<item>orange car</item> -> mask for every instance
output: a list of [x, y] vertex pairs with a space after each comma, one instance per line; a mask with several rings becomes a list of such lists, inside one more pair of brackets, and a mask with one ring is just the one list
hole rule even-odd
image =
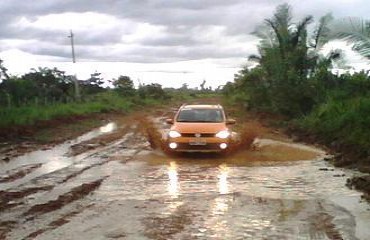
[[167, 123], [172, 125], [168, 133], [167, 140], [168, 148], [173, 151], [180, 152], [222, 152], [227, 150], [229, 146], [231, 136], [231, 132], [227, 125], [235, 124], [235, 120], [231, 119], [227, 120], [222, 106], [218, 105], [183, 105], [178, 111], [173, 119], [166, 119]]

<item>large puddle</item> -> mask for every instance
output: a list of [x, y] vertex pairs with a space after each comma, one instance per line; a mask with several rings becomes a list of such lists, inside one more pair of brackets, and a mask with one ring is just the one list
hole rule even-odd
[[[147, 237], [156, 239], [169, 230], [168, 239], [326, 239], [370, 239], [370, 232], [366, 225], [370, 220], [370, 213], [368, 204], [360, 201], [360, 193], [344, 187], [347, 178], [355, 172], [334, 168], [323, 161], [326, 152], [305, 145], [281, 142], [267, 139], [259, 139], [254, 150], [247, 150], [226, 158], [215, 155], [185, 155], [181, 157], [169, 157], [159, 152], [148, 152], [138, 155], [134, 161], [112, 170], [111, 176], [101, 187], [95, 196], [100, 200], [121, 203], [127, 201], [135, 201], [144, 202], [142, 216], [145, 220]], [[151, 229], [157, 224], [162, 225], [161, 232]], [[127, 227], [128, 234], [136, 235]], [[136, 202], [138, 210], [142, 206]], [[179, 228], [178, 233], [172, 228]]]

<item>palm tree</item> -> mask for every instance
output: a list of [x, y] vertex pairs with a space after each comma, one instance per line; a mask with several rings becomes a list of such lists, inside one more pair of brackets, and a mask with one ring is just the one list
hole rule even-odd
[[293, 22], [292, 18], [291, 9], [288, 4], [283, 4], [278, 6], [274, 14], [271, 18], [265, 20], [263, 24], [257, 27], [253, 34], [261, 39], [258, 47], [259, 55], [250, 55], [248, 60], [258, 62], [263, 76], [259, 80], [258, 87], [265, 86], [267, 94], [271, 100], [274, 109], [278, 109], [281, 112], [291, 114], [308, 112], [314, 104], [313, 96], [315, 91], [312, 87], [312, 81], [310, 81], [310, 76], [320, 69], [330, 67], [332, 60], [337, 59], [341, 54], [336, 51], [331, 53], [327, 56], [323, 56], [320, 52], [323, 45], [328, 42], [330, 29], [329, 25], [332, 19], [331, 13], [321, 17], [313, 33], [310, 35], [307, 29], [309, 24], [313, 23], [313, 17], [309, 15], [303, 18], [298, 22]]
[[[266, 53], [267, 49], [278, 48], [280, 53], [280, 59], [285, 60], [287, 55], [292, 54], [298, 50], [303, 51], [302, 53], [307, 55], [307, 60], [314, 63], [320, 59], [318, 58], [323, 58], [319, 52], [322, 48], [330, 39], [330, 30], [329, 26], [333, 18], [331, 14], [327, 14], [320, 18], [319, 22], [311, 36], [307, 36], [307, 26], [314, 21], [311, 15], [305, 17], [298, 23], [292, 23], [291, 7], [287, 4], [283, 4], [278, 6], [273, 17], [265, 20], [264, 24], [258, 26], [252, 34], [260, 38], [260, 42], [258, 47], [260, 56], [256, 55], [250, 55], [248, 60], [260, 63]], [[330, 53], [329, 55], [339, 57], [339, 55]]]
[[331, 29], [332, 33], [330, 37], [333, 39], [341, 39], [353, 44], [352, 49], [370, 61], [370, 20], [365, 20], [361, 18], [353, 17], [347, 17], [349, 18], [344, 18], [336, 21], [331, 25]]

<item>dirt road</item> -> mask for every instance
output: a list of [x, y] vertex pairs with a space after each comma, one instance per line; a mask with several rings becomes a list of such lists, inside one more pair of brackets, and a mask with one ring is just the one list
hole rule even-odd
[[[168, 156], [159, 150], [152, 149], [146, 133], [143, 129], [143, 115], [112, 122], [74, 139], [45, 150], [38, 150], [0, 163], [0, 239], [228, 239], [370, 239], [370, 208], [368, 203], [361, 201], [360, 193], [345, 187], [346, 178], [358, 173], [348, 170], [334, 168], [324, 161], [326, 155], [324, 151], [312, 147], [294, 143], [287, 139], [266, 129], [258, 137], [251, 149], [243, 149], [228, 157], [205, 155]], [[159, 111], [148, 120], [160, 131], [166, 131], [164, 112]]]

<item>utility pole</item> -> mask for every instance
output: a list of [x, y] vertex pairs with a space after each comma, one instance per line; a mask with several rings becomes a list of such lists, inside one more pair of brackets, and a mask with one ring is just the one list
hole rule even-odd
[[[75, 96], [76, 100], [80, 100], [80, 95], [78, 81], [76, 75], [76, 73], [74, 73], [73, 80], [74, 80], [74, 84]], [[73, 65], [74, 64], [76, 63], [74, 47], [74, 35], [71, 29], [70, 31], [70, 35], [67, 37], [71, 39], [72, 58]]]

